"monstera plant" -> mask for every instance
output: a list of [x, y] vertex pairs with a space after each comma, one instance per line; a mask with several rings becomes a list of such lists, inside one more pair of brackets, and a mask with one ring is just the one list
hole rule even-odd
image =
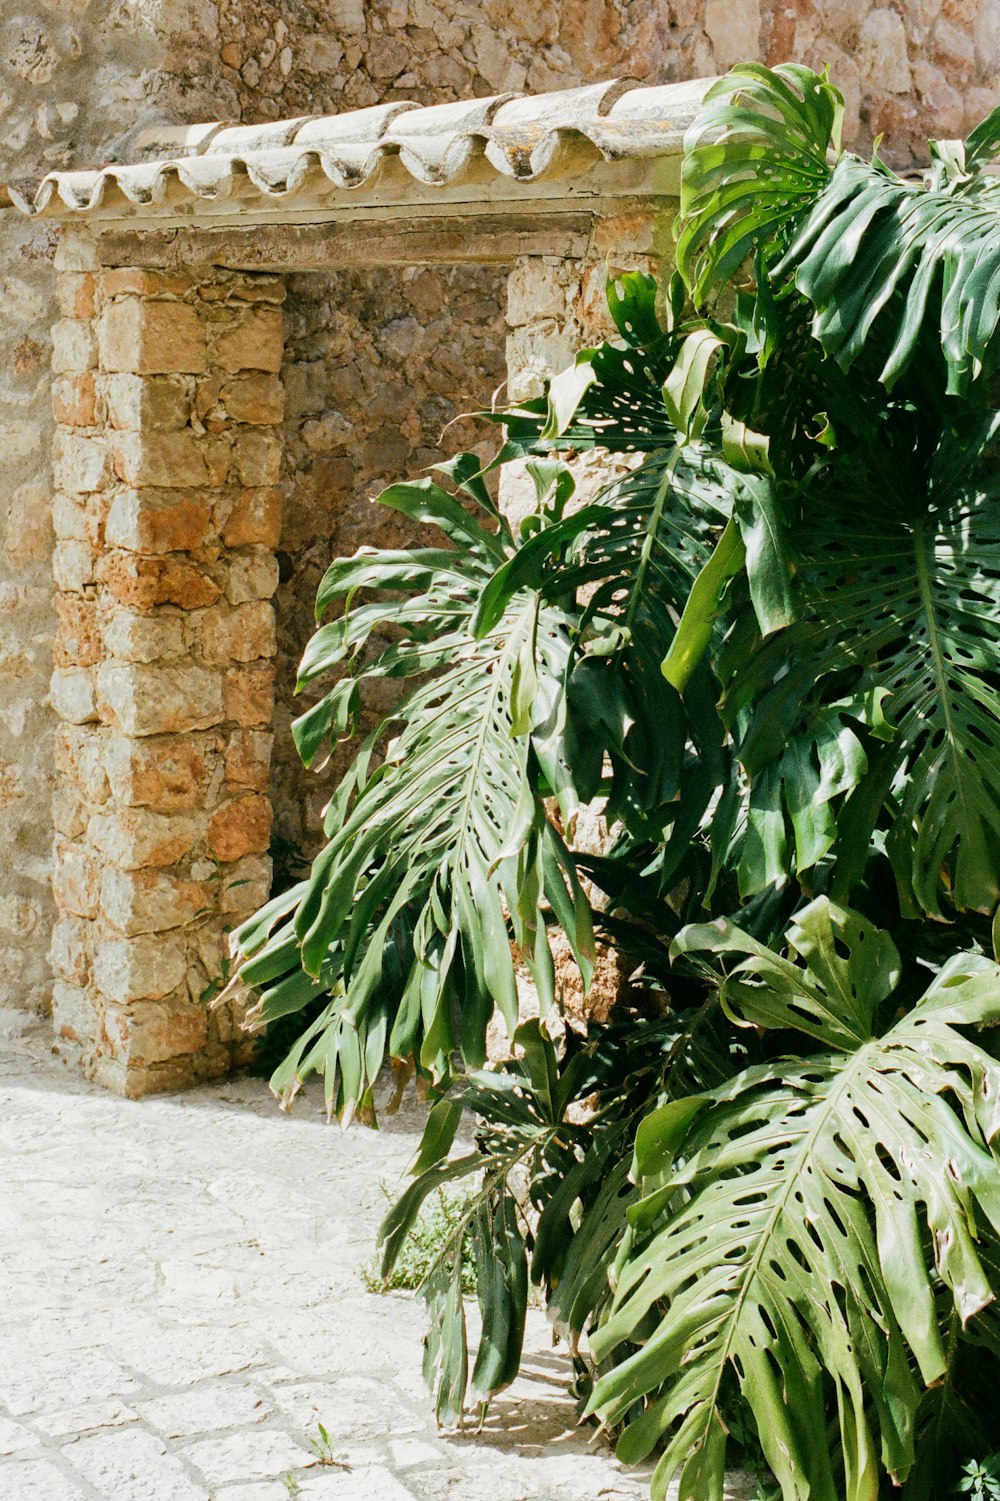
[[[463, 1177], [473, 1185], [461, 1220], [427, 1277], [427, 1373], [447, 1421], [514, 1378], [532, 1283], [569, 1340], [586, 1409], [615, 1431], [623, 1459], [657, 1456], [653, 1497], [678, 1476], [680, 1501], [719, 1501], [727, 1464], [757, 1444], [786, 1501], [871, 1501], [898, 1486], [909, 1501], [940, 1495], [990, 1449], [1000, 1358], [1000, 984], [995, 935], [1000, 888], [1000, 410], [1000, 180], [987, 169], [1000, 148], [1000, 110], [963, 142], [937, 142], [919, 179], [841, 151], [841, 98], [827, 79], [800, 67], [743, 65], [712, 87], [685, 146], [676, 276], [663, 288], [638, 273], [611, 276], [608, 302], [619, 333], [552, 382], [546, 398], [504, 413], [505, 442], [486, 470], [469, 454], [380, 498], [441, 535], [441, 544], [335, 561], [318, 597], [322, 623], [302, 663], [303, 684], [336, 668], [337, 681], [295, 727], [307, 765], [354, 726], [366, 679], [393, 675], [413, 682], [392, 718], [362, 748], [327, 810], [327, 844], [308, 876], [236, 934], [239, 980], [257, 991], [256, 1021], [302, 1013], [304, 1031], [273, 1083], [287, 1098], [309, 1070], [323, 1072], [331, 1113], [373, 1115], [373, 1084], [384, 1063], [421, 1075], [434, 1100], [413, 1181], [382, 1227], [388, 1265], [430, 1191]], [[606, 1025], [560, 1029], [551, 935], [561, 928], [586, 985], [597, 945], [620, 949], [633, 972], [628, 995]], [[528, 467], [539, 504], [515, 534], [495, 508], [490, 476], [508, 461]], [[575, 504], [569, 452], [593, 447], [631, 456], [596, 499]], [[462, 1297], [462, 1245], [471, 1233], [483, 1324], [472, 1363]], [[613, 833], [600, 855], [575, 848], [577, 814], [598, 801]], [[484, 1068], [486, 1027], [498, 1007], [514, 1040], [507, 1062]], [[518, 1024], [518, 964], [534, 978], [541, 1018]], [[451, 1156], [464, 1110], [479, 1118], [474, 1145]]]

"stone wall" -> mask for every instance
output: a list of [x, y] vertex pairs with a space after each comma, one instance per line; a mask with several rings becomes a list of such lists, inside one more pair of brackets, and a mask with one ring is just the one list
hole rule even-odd
[[[414, 477], [448, 453], [480, 447], [485, 454], [497, 431], [464, 415], [485, 406], [504, 378], [504, 274], [494, 267], [395, 268], [290, 277], [287, 305], [284, 519], [281, 542], [282, 581], [278, 593], [278, 692], [272, 789], [278, 838], [311, 855], [321, 841], [321, 812], [338, 769], [338, 757], [319, 774], [304, 772], [287, 727], [310, 701], [293, 696], [295, 672], [305, 642], [315, 627], [314, 603], [317, 586], [332, 556], [351, 553], [360, 545], [412, 546], [415, 529], [395, 512], [370, 504], [382, 488], [395, 479]], [[386, 682], [381, 696], [366, 705], [372, 719], [392, 706], [399, 686]]]
[[[0, 13], [0, 182], [127, 155], [132, 137], [155, 120], [255, 119], [347, 109], [401, 96], [428, 103], [508, 89], [540, 91], [625, 73], [652, 84], [713, 73], [746, 56], [830, 65], [848, 100], [848, 134], [862, 146], [884, 130], [901, 158], [920, 153], [924, 135], [963, 132], [1000, 99], [1000, 0], [778, 0], [535, 0], [178, 0], [9, 0]], [[361, 272], [293, 281], [289, 306], [291, 365], [287, 368], [285, 584], [279, 597], [278, 822], [285, 836], [309, 842], [319, 797], [299, 777], [282, 731], [293, 710], [288, 693], [292, 664], [308, 631], [308, 598], [330, 551], [348, 545], [371, 524], [366, 497], [395, 472], [412, 472], [436, 449], [449, 402], [460, 410], [486, 399], [499, 378], [499, 284], [492, 272], [412, 275]], [[49, 805], [56, 720], [47, 688], [52, 665], [50, 327], [55, 317], [52, 231], [0, 210], [0, 838], [6, 854], [0, 897], [0, 1019], [12, 1008], [43, 1009], [51, 993], [45, 950], [52, 919]], [[445, 444], [467, 443], [467, 431], [450, 429]]]

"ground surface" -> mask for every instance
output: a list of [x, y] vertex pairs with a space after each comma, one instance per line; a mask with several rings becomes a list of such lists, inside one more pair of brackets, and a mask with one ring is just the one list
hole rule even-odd
[[[369, 1295], [357, 1272], [370, 1257], [384, 1201], [377, 1180], [396, 1182], [417, 1140], [418, 1120], [402, 1119], [383, 1132], [340, 1132], [323, 1125], [316, 1100], [304, 1099], [290, 1118], [279, 1114], [261, 1079], [244, 1079], [170, 1098], [127, 1103], [82, 1082], [53, 1055], [46, 1036], [0, 1039], [0, 1498], [4, 1501], [370, 1501], [622, 1501], [647, 1494], [642, 1476], [626, 1472], [576, 1422], [564, 1384], [566, 1364], [540, 1314], [531, 1318], [525, 1376], [496, 1403], [482, 1433], [438, 1434], [420, 1375], [423, 1310], [411, 1297]], [[311, 1449], [321, 1422], [343, 1467], [320, 1464]]]

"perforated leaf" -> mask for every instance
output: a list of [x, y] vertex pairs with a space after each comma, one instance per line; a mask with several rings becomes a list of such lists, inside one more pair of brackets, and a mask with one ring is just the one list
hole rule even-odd
[[[852, 717], [888, 746], [872, 779], [856, 784], [870, 814], [868, 832], [881, 820], [889, 829], [887, 846], [906, 906], [938, 915], [949, 906], [992, 913], [1000, 894], [1000, 700], [995, 669], [996, 621], [1000, 615], [1000, 489], [992, 469], [997, 423], [993, 417], [967, 420], [929, 455], [902, 443], [891, 463], [881, 431], [856, 433], [812, 494], [796, 582], [797, 624], [773, 637], [737, 669], [728, 690], [731, 711], [746, 705], [751, 715], [742, 755], [755, 779], [754, 806], [763, 810], [776, 785], [772, 770], [797, 734], [816, 745], [830, 744], [830, 710], [837, 704], [841, 730]], [[746, 882], [748, 890], [767, 876], [761, 868]], [[790, 761], [780, 775], [794, 778], [797, 764]], [[865, 770], [856, 760], [854, 778]]]
[[[727, 1450], [720, 1404], [728, 1372], [736, 1377], [786, 1501], [875, 1501], [881, 1465], [899, 1481], [911, 1471], [921, 1390], [947, 1374], [948, 1358], [935, 1297], [939, 1277], [963, 1325], [975, 1320], [994, 1298], [990, 1272], [977, 1253], [975, 1225], [1000, 1225], [1000, 1174], [994, 1152], [1000, 1067], [960, 1030], [1000, 1017], [1000, 970], [977, 956], [960, 956], [931, 983], [920, 1003], [879, 1037], [870, 1035], [891, 978], [891, 954], [863, 921], [820, 900], [797, 919], [792, 942], [805, 959], [799, 990], [828, 1006], [848, 994], [860, 1035], [849, 1048], [839, 1023], [831, 1022], [835, 1050], [752, 1068], [697, 1100], [687, 1119], [671, 1104], [647, 1120], [637, 1141], [636, 1170], [644, 1196], [630, 1213], [634, 1236], [622, 1259], [613, 1308], [592, 1342], [601, 1360], [629, 1341], [640, 1345], [598, 1383], [590, 1407], [613, 1422], [642, 1400], [646, 1410], [627, 1425], [618, 1452], [633, 1461], [664, 1442], [652, 1489], [657, 1499], [680, 1470], [680, 1501], [719, 1501]], [[740, 969], [739, 1010], [758, 1027], [790, 1026], [788, 962], [757, 951]], [[831, 1401], [837, 1414], [838, 1450], [819, 1442]], [[807, 1002], [804, 1032], [821, 1036], [819, 1011]], [[730, 935], [737, 953], [761, 949], [740, 935]], [[703, 946], [697, 931], [686, 939], [690, 949]], [[725, 935], [716, 935], [710, 947], [725, 949]]]
[[[367, 551], [332, 564], [320, 590], [321, 609], [341, 599], [344, 613], [318, 630], [306, 650], [299, 680], [304, 687], [331, 670], [352, 669], [297, 723], [297, 740], [307, 765], [317, 758], [325, 740], [349, 730], [359, 702], [358, 683], [384, 676], [413, 677], [417, 682], [382, 730], [382, 759], [373, 761], [377, 731], [330, 802], [324, 823], [328, 841], [274, 932], [257, 920], [236, 932], [237, 980], [259, 991], [258, 1021], [291, 1014], [328, 992], [331, 1000], [271, 1082], [288, 1099], [311, 1070], [324, 1074], [329, 1109], [343, 1119], [371, 1107], [371, 1088], [385, 1059], [412, 1057], [433, 1080], [447, 1078], [456, 1049], [475, 1067], [485, 1059], [485, 1031], [497, 1007], [512, 1032], [518, 1018], [512, 938], [533, 965], [543, 1004], [555, 999], [546, 933], [547, 911], [562, 924], [587, 982], [593, 946], [588, 906], [560, 834], [549, 821], [533, 775], [532, 729], [544, 720], [570, 650], [563, 617], [524, 592], [478, 641], [470, 629], [480, 592], [512, 547], [505, 524], [496, 531], [437, 485], [390, 486], [384, 502], [423, 524], [435, 524], [463, 553], [431, 548], [416, 553]], [[479, 465], [456, 469], [471, 500], [480, 484]]]

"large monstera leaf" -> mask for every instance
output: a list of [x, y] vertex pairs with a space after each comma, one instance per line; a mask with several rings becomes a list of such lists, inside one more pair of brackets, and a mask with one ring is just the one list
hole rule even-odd
[[[859, 915], [821, 898], [799, 914], [788, 935], [790, 958], [778, 956], [724, 921], [684, 931], [676, 946], [740, 959], [723, 982], [723, 1004], [741, 1025], [808, 1037], [820, 1050], [749, 1069], [719, 1089], [659, 1107], [638, 1130], [635, 1171], [642, 1193], [622, 1255], [613, 1308], [592, 1341], [598, 1359], [625, 1355], [596, 1387], [590, 1407], [610, 1422], [621, 1420], [641, 1400], [645, 1411], [627, 1424], [619, 1455], [636, 1461], [664, 1442], [651, 1493], [660, 1501], [674, 1472], [681, 1471], [679, 1501], [720, 1501], [727, 1445], [723, 1410], [728, 1382], [736, 1382], [756, 1421], [761, 1443], [787, 1501], [876, 1501], [880, 1466], [901, 1482], [913, 1467], [922, 1393], [949, 1375], [948, 1312], [971, 1332], [996, 1294], [995, 1266], [976, 1246], [981, 1226], [993, 1237], [1000, 1226], [1000, 1168], [991, 1146], [1000, 1127], [1000, 1067], [963, 1029], [996, 1022], [1000, 1014], [1000, 970], [980, 956], [958, 956], [935, 977], [917, 1005], [879, 1035], [878, 1020], [891, 1006], [900, 966], [893, 942]], [[836, 1441], [825, 1441], [830, 1408], [836, 1413]]]
[[[797, 586], [799, 618], [791, 628], [768, 639], [736, 672], [728, 691], [730, 714], [747, 707], [750, 717], [741, 752], [755, 782], [754, 806], [775, 810], [775, 845], [783, 839], [778, 782], [783, 776], [788, 794], [799, 793], [811, 753], [803, 747], [821, 733], [849, 751], [852, 760], [830, 792], [853, 791], [851, 817], [837, 830], [821, 795], [799, 812], [799, 832], [819, 857], [831, 846], [843, 862], [837, 889], [847, 892], [860, 873], [871, 832], [880, 825], [906, 910], [939, 916], [949, 908], [990, 913], [1000, 897], [1000, 692], [996, 671], [996, 631], [1000, 610], [1000, 485], [994, 472], [998, 419], [972, 417], [946, 436], [929, 462], [899, 450], [889, 463], [869, 461], [873, 450], [890, 454], [887, 438], [845, 443], [826, 477], [808, 494], [809, 527], [803, 527]], [[764, 860], [745, 888], [766, 883], [770, 869]], [[863, 724], [869, 732], [867, 760], [855, 736]], [[785, 854], [776, 848], [770, 865], [783, 870]], [[817, 836], [818, 824], [829, 825], [829, 839]]]
[[739, 64], [709, 89], [685, 139], [677, 254], [677, 265], [698, 304], [722, 290], [761, 245], [771, 255], [830, 182], [829, 148], [838, 149], [844, 100], [826, 79], [797, 64], [785, 64], [771, 70], [758, 63]]
[[933, 166], [923, 183], [899, 177], [877, 158], [870, 163], [840, 152], [841, 97], [825, 78], [795, 64], [769, 70], [758, 64], [738, 65], [709, 91], [687, 137], [683, 168], [678, 263], [698, 303], [721, 290], [751, 256], [777, 286], [792, 281], [814, 310], [813, 331], [826, 353], [847, 369], [872, 345], [889, 389], [915, 363], [945, 362], [947, 392], [962, 395], [1000, 362], [1000, 182], [984, 170], [1000, 150], [1000, 109], [994, 111], [965, 141], [931, 142]]
[[[561, 836], [548, 819], [533, 777], [531, 731], [564, 674], [568, 643], [563, 617], [523, 592], [487, 635], [475, 640], [470, 627], [480, 591], [511, 547], [508, 529], [489, 530], [453, 496], [430, 482], [393, 486], [380, 499], [463, 546], [361, 554], [334, 562], [319, 592], [318, 611], [342, 598], [346, 612], [318, 630], [306, 651], [299, 683], [309, 683], [345, 663], [355, 668], [296, 723], [296, 739], [308, 765], [329, 736], [351, 729], [361, 679], [385, 676], [417, 677], [415, 687], [361, 752], [326, 810], [327, 843], [306, 881], [236, 931], [237, 982], [259, 991], [255, 1020], [263, 1024], [329, 996], [271, 1083], [287, 1099], [312, 1069], [324, 1073], [329, 1108], [343, 1119], [371, 1106], [371, 1087], [386, 1057], [413, 1061], [436, 1083], [447, 1077], [456, 1049], [475, 1067], [485, 1061], [485, 1029], [498, 1006], [512, 1032], [518, 1015], [512, 938], [532, 966], [543, 1005], [554, 1002], [554, 972], [546, 935], [546, 908], [563, 927], [586, 979], [593, 954], [589, 910]], [[452, 465], [469, 499], [485, 505], [478, 463]], [[355, 606], [359, 589], [370, 602]]]
[[[538, 756], [553, 786], [569, 781], [580, 803], [604, 794], [607, 822], [621, 820], [630, 838], [667, 844], [660, 872], [667, 883], [691, 852], [691, 843], [713, 794], [733, 775], [715, 702], [718, 693], [705, 664], [679, 692], [661, 670], [693, 586], [709, 565], [734, 505], [711, 458], [696, 445], [682, 446], [674, 432], [672, 442], [599, 492], [592, 502], [527, 536], [483, 592], [476, 629], [488, 631], [526, 586], [552, 605], [562, 605], [574, 618], [573, 647], [567, 663], [559, 745], [572, 762], [568, 769], [556, 766], [540, 733], [535, 739]], [[711, 636], [714, 616], [710, 608], [706, 615]], [[735, 567], [743, 566], [741, 544]]]

